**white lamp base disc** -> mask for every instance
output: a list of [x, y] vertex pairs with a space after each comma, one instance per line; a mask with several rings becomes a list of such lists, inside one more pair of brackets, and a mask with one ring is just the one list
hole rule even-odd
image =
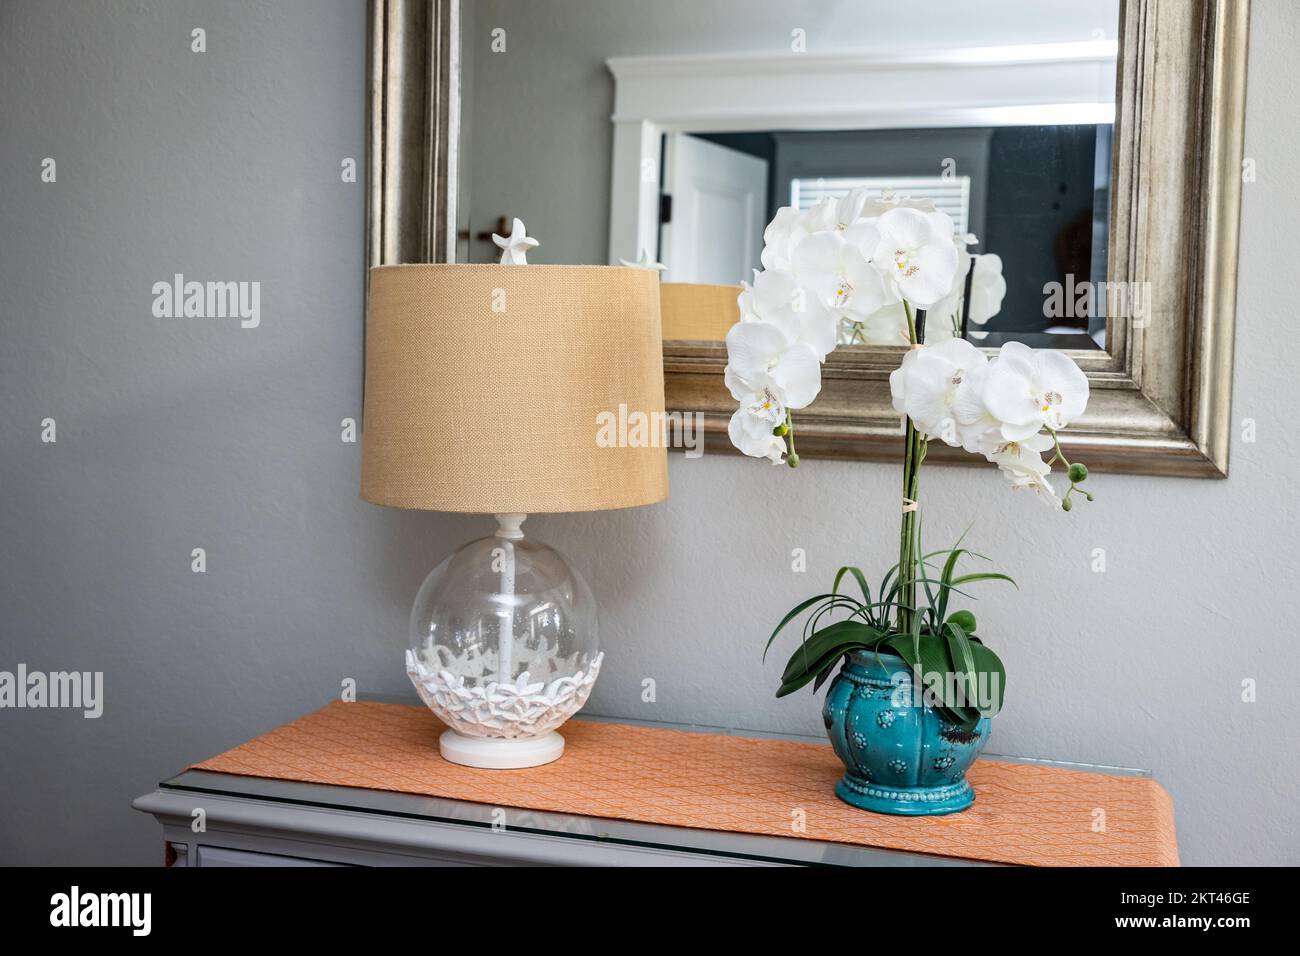
[[564, 753], [565, 741], [560, 734], [553, 731], [539, 737], [514, 739], [466, 736], [448, 728], [439, 738], [440, 752], [444, 759], [460, 765], [486, 769], [516, 769], [540, 766], [557, 760]]

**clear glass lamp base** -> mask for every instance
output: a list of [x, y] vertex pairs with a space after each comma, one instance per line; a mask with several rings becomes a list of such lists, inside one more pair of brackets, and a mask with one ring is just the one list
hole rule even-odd
[[524, 536], [522, 513], [497, 514], [497, 533], [462, 546], [425, 577], [412, 609], [406, 669], [423, 702], [448, 729], [440, 738], [441, 755], [451, 763], [486, 769], [515, 769], [544, 765], [562, 757], [565, 741], [556, 731], [585, 704], [604, 660], [598, 644], [596, 605], [587, 584], [558, 551]]
[[559, 759], [564, 752], [565, 740], [559, 733], [552, 731], [537, 737], [521, 738], [478, 737], [461, 734], [448, 728], [441, 736], [439, 742], [441, 756], [450, 762], [465, 766], [486, 769], [519, 769], [543, 765]]

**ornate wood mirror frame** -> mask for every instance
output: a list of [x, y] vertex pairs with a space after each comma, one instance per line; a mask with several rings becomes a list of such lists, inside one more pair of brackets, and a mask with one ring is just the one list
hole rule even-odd
[[[1140, 283], [1151, 295], [1143, 320], [1109, 318], [1105, 349], [1069, 352], [1091, 379], [1092, 393], [1088, 414], [1061, 436], [1068, 452], [1100, 471], [1215, 477], [1227, 475], [1249, 7], [1248, 0], [1125, 0], [1121, 7], [1108, 283]], [[370, 0], [370, 42], [368, 262], [446, 261], [454, 246], [456, 138], [459, 127], [459, 0]], [[798, 416], [800, 456], [895, 461], [901, 457], [903, 428], [889, 401], [888, 376], [902, 353], [892, 346], [833, 351], [825, 364], [820, 398]], [[708, 451], [732, 451], [725, 427], [736, 405], [722, 384], [726, 348], [717, 342], [665, 342], [665, 389], [668, 409], [703, 412]], [[939, 445], [932, 450], [934, 460], [968, 460], [960, 451]]]

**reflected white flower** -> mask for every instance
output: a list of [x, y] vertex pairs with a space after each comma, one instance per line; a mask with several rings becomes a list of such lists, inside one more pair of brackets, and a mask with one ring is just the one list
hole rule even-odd
[[1064, 427], [1083, 413], [1089, 397], [1089, 388], [1086, 376], [1066, 354], [1053, 350], [1035, 350], [1017, 342], [1004, 344], [990, 367], [984, 383], [983, 395], [985, 407], [1001, 424], [1001, 435], [1008, 441], [1021, 441], [1038, 433], [1045, 426], [1056, 431]]
[[791, 254], [793, 247], [806, 232], [803, 226], [804, 218], [800, 211], [791, 206], [779, 208], [771, 223], [764, 230], [764, 246], [760, 259], [765, 270], [789, 269], [791, 264]]
[[972, 256], [974, 271], [972, 281], [969, 317], [970, 321], [982, 325], [999, 313], [1007, 291], [1007, 285], [1003, 273], [1003, 264], [999, 255], [992, 253]]
[[918, 209], [904, 207], [889, 210], [880, 216], [876, 223], [879, 236], [872, 258], [873, 265], [884, 274], [900, 296], [921, 308], [928, 308], [943, 299], [951, 290], [957, 270], [958, 260], [951, 219], [942, 211], [924, 212]]
[[901, 300], [885, 306], [861, 320], [846, 318], [841, 320], [840, 329], [840, 344], [855, 344], [908, 346], [910, 341], [904, 308]]
[[970, 313], [969, 318], [972, 325], [983, 325], [1000, 311], [1007, 288], [1002, 272], [1002, 260], [995, 254], [970, 255], [966, 252], [964, 239], [974, 236], [957, 237], [958, 268], [952, 288], [947, 296], [927, 311], [926, 340], [932, 342], [960, 335], [963, 300], [965, 293], [965, 284], [968, 271], [973, 266]]
[[896, 208], [910, 208], [925, 212], [935, 212], [937, 208], [932, 200], [925, 198], [915, 198], [897, 194], [895, 190], [891, 188], [882, 189], [880, 201], [885, 207]]
[[869, 189], [863, 187], [851, 191], [835, 203], [834, 225], [842, 231], [860, 220], [874, 220], [887, 211], [897, 208], [915, 208], [925, 212], [935, 212], [935, 205], [929, 200], [914, 200], [904, 197], [895, 197], [892, 190], [886, 190], [876, 197], [871, 197]]

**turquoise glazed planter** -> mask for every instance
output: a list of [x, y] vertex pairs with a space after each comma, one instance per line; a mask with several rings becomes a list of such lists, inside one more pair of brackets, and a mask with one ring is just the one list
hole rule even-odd
[[841, 670], [829, 686], [822, 714], [833, 748], [847, 770], [834, 790], [841, 799], [856, 807], [880, 813], [903, 815], [939, 815], [962, 811], [974, 801], [976, 795], [964, 776], [988, 740], [989, 720], [983, 717], [972, 731], [966, 733], [943, 718], [939, 712], [913, 697], [911, 669], [896, 655], [857, 651], [847, 656]]

